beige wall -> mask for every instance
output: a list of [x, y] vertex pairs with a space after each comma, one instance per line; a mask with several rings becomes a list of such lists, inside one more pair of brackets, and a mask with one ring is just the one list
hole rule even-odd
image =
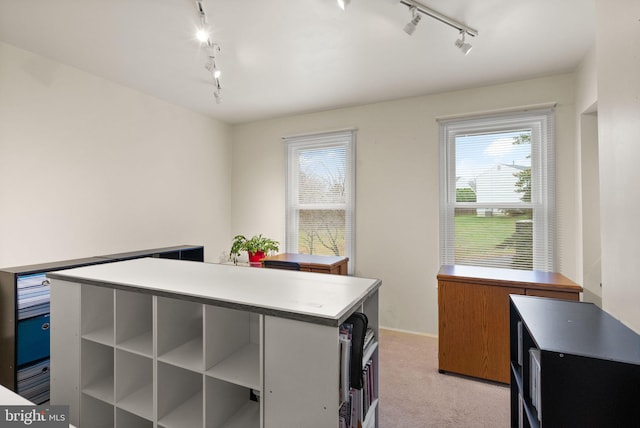
[[0, 267], [183, 243], [204, 244], [211, 262], [228, 249], [232, 235], [262, 233], [284, 241], [284, 149], [280, 138], [285, 135], [357, 127], [356, 274], [382, 279], [381, 322], [388, 327], [437, 335], [437, 295], [435, 275], [438, 269], [439, 205], [439, 153], [437, 117], [482, 112], [557, 101], [556, 129], [557, 143], [560, 272], [577, 281], [582, 263], [578, 250], [579, 234], [578, 157], [575, 88], [584, 93], [571, 74], [257, 122], [233, 127], [5, 44], [0, 44], [0, 237]]
[[597, 67], [598, 113], [601, 203], [602, 245], [602, 297], [605, 310], [640, 333], [640, 287], [639, 283], [640, 273], [640, 234], [638, 186], [640, 182], [640, 143], [640, 22], [640, 3], [636, 0], [620, 0], [615, 2], [597, 0]]
[[284, 241], [284, 197], [285, 157], [281, 136], [353, 127], [357, 127], [356, 202], [356, 275], [383, 279], [380, 308], [381, 324], [387, 327], [437, 335], [437, 302], [436, 275], [439, 268], [439, 150], [437, 117], [480, 112], [550, 102], [558, 102], [556, 117], [558, 197], [561, 261], [559, 270], [572, 279], [576, 278], [579, 262], [576, 247], [578, 232], [576, 138], [574, 95], [574, 75], [557, 76], [475, 89], [405, 99], [363, 106], [269, 120], [235, 126], [233, 130], [232, 205], [231, 233], [262, 233]]
[[207, 250], [227, 244], [229, 237], [230, 205], [230, 127], [225, 124], [0, 42], [0, 267], [5, 267], [179, 244], [205, 244], [207, 258], [218, 257]]
[[600, 196], [598, 142], [597, 91], [597, 74], [596, 53], [595, 45], [584, 58], [576, 73], [576, 129], [577, 135], [576, 142], [578, 155], [576, 159], [579, 170], [579, 178], [580, 216], [581, 232], [578, 236], [579, 242], [578, 251], [581, 255], [577, 279], [584, 287], [583, 300], [602, 306], [601, 277], [601, 238], [600, 215]]

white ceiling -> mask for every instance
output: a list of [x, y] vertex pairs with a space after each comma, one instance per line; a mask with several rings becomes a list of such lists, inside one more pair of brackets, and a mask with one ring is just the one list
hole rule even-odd
[[334, 0], [203, 0], [212, 31], [212, 40], [223, 47], [217, 62], [222, 71], [223, 103], [215, 104], [211, 75], [204, 67], [207, 56], [193, 36], [199, 21], [195, 0], [0, 0], [0, 40], [196, 111], [232, 123], [237, 123], [303, 112], [309, 112], [573, 71], [595, 41], [595, 0], [422, 0], [424, 4], [479, 31], [478, 37], [467, 37], [474, 47], [467, 57], [454, 47], [457, 30], [425, 16], [412, 37], [402, 31], [410, 17], [409, 9], [397, 0], [352, 0], [345, 11], [340, 10]]

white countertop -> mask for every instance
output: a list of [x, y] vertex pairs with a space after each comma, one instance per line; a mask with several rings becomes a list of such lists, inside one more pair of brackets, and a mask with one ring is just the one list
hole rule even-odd
[[47, 274], [54, 282], [58, 279], [74, 282], [124, 289], [186, 299], [204, 303], [328, 325], [339, 325], [354, 306], [360, 304], [382, 284], [379, 280], [338, 275], [236, 266], [154, 258], [139, 259], [81, 267]]
[[0, 404], [5, 405], [10, 405], [25, 406], [30, 405], [35, 406], [35, 404], [27, 399], [21, 396], [1, 385], [0, 386]]

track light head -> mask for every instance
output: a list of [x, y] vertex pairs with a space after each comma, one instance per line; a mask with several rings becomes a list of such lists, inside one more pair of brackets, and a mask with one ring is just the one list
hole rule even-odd
[[415, 32], [417, 26], [421, 19], [421, 15], [418, 12], [417, 8], [414, 6], [410, 8], [412, 14], [412, 18], [410, 22], [405, 25], [404, 30], [406, 34], [411, 35]]
[[199, 28], [197, 31], [195, 36], [197, 40], [201, 43], [207, 43], [209, 39], [210, 35], [208, 30], [204, 28]]
[[220, 104], [222, 101], [222, 89], [219, 78], [218, 77], [214, 77], [214, 86], [215, 84], [214, 93], [214, 97], [217, 104]]
[[211, 56], [205, 65], [205, 67], [208, 71], [212, 73], [215, 79], [219, 79], [221, 75], [221, 70], [218, 69], [215, 60], [215, 58]]
[[461, 29], [460, 33], [460, 37], [459, 39], [455, 41], [455, 46], [459, 48], [464, 55], [466, 55], [470, 52], [472, 48], [471, 44], [465, 42], [465, 31]]
[[201, 21], [202, 25], [208, 24], [207, 18], [203, 3], [203, 0], [196, 0], [196, 5]]
[[337, 0], [338, 6], [344, 11], [350, 2], [350, 0]]
[[207, 17], [202, 0], [196, 0], [196, 5], [201, 24], [199, 28], [197, 29], [196, 34], [196, 38], [199, 42], [203, 43], [207, 43], [210, 37], [210, 33], [207, 27], [208, 23]]
[[216, 102], [219, 105], [222, 101], [222, 90], [220, 82], [221, 71], [217, 68], [216, 61], [217, 54], [220, 53], [221, 49], [220, 45], [211, 41], [211, 33], [208, 24], [207, 16], [204, 9], [203, 0], [196, 0], [196, 5], [201, 24], [196, 34], [196, 38], [201, 42], [208, 57], [205, 67], [212, 75], [213, 81], [215, 86], [213, 94]]

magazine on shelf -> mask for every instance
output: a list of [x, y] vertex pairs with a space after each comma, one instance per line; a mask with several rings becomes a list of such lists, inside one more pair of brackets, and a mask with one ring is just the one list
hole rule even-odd
[[373, 340], [375, 336], [373, 329], [369, 328], [368, 327], [365, 334], [364, 345], [364, 349], [368, 349], [368, 348], [373, 342]]
[[375, 380], [374, 365], [367, 350], [372, 350], [375, 343], [375, 335], [373, 329], [368, 328], [368, 319], [364, 313], [354, 312], [339, 328], [340, 362], [340, 397], [341, 405], [339, 413], [340, 426], [348, 428], [361, 428], [368, 411], [375, 400]]
[[541, 420], [541, 405], [540, 372], [541, 368], [540, 361], [540, 350], [532, 347], [529, 351], [530, 357], [530, 395], [533, 406], [536, 408], [538, 415], [538, 419]]
[[348, 400], [348, 395], [350, 387], [350, 368], [351, 346], [351, 336], [352, 326], [344, 323], [340, 328], [339, 340], [340, 342], [340, 399], [342, 403]]

